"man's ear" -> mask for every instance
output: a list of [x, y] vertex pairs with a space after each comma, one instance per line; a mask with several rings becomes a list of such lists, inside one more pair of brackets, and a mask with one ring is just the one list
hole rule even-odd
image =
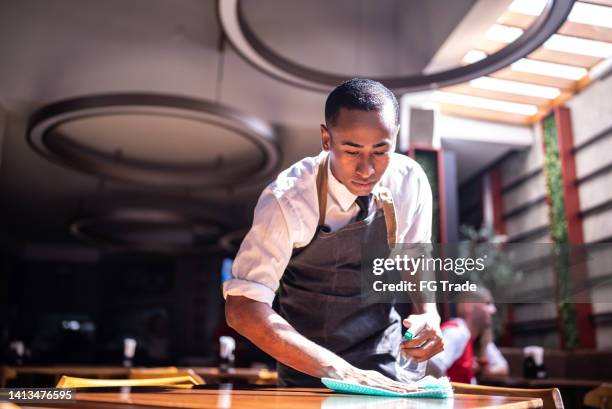
[[398, 123], [397, 127], [397, 131], [396, 129], [395, 135], [392, 140], [392, 146], [391, 151], [394, 152], [396, 151], [396, 147], [398, 146], [399, 142], [398, 140], [399, 138], [400, 125]]
[[323, 150], [328, 151], [331, 149], [331, 136], [326, 126], [322, 124], [320, 126], [321, 138], [321, 142]]

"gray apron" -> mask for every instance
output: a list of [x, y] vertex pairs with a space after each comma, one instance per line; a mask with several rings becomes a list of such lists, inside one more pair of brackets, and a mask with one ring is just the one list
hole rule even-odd
[[[395, 365], [401, 339], [401, 318], [392, 304], [374, 303], [365, 303], [362, 298], [361, 281], [361, 262], [362, 246], [364, 242], [373, 243], [388, 242], [392, 247], [395, 242], [396, 224], [393, 203], [388, 190], [384, 190], [376, 196], [377, 211], [364, 220], [351, 223], [333, 233], [324, 223], [327, 194], [327, 157], [319, 167], [317, 181], [320, 219], [314, 237], [308, 245], [294, 251], [280, 282], [278, 304], [279, 313], [300, 333], [312, 341], [330, 350], [358, 368], [378, 371], [396, 380]], [[297, 371], [279, 362], [277, 366], [280, 386], [289, 387], [322, 386], [320, 380]]]

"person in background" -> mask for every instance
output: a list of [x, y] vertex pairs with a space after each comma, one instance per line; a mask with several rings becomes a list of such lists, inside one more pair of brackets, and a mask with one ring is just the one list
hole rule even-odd
[[490, 292], [481, 286], [478, 291], [462, 293], [457, 297], [457, 317], [441, 324], [445, 348], [441, 353], [431, 358], [428, 364], [427, 372], [435, 376], [447, 375], [452, 382], [476, 383], [475, 375], [488, 375], [507, 376], [509, 371], [507, 362], [492, 340], [492, 318], [496, 311]]

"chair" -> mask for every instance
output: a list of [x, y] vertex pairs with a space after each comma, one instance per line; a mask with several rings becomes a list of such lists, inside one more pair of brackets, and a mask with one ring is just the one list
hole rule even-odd
[[202, 384], [201, 377], [199, 380], [190, 375], [182, 375], [178, 376], [158, 377], [132, 379], [97, 379], [81, 378], [66, 376], [62, 376], [56, 386], [58, 388], [83, 388], [102, 387], [147, 386], [160, 386], [178, 388], [190, 388], [196, 385]]
[[584, 398], [583, 402], [585, 406], [594, 407], [601, 409], [612, 409], [612, 384], [602, 384], [587, 393]]
[[522, 397], [536, 397], [542, 399], [543, 403], [543, 409], [563, 409], [564, 407], [560, 392], [557, 388], [543, 389], [525, 389], [517, 388], [497, 387], [451, 382], [451, 384], [455, 393], [459, 393], [483, 395], [497, 395]]
[[203, 378], [196, 373], [192, 368], [184, 368], [180, 369], [176, 367], [172, 366], [170, 367], [140, 368], [131, 368], [128, 375], [128, 379], [142, 379], [161, 378], [181, 376], [189, 376], [198, 382], [197, 385], [202, 385], [206, 383]]

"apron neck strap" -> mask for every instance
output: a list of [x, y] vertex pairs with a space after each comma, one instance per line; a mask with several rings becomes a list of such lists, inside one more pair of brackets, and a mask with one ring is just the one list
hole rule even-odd
[[322, 226], [325, 221], [325, 217], [327, 201], [328, 183], [328, 169], [329, 153], [321, 162], [319, 166], [316, 182], [318, 200], [319, 208], [319, 217], [318, 226]]
[[375, 195], [375, 199], [378, 207], [382, 207], [384, 215], [387, 232], [387, 240], [389, 246], [392, 250], [395, 246], [397, 238], [397, 230], [396, 213], [393, 198], [389, 189], [385, 187], [379, 186]]

